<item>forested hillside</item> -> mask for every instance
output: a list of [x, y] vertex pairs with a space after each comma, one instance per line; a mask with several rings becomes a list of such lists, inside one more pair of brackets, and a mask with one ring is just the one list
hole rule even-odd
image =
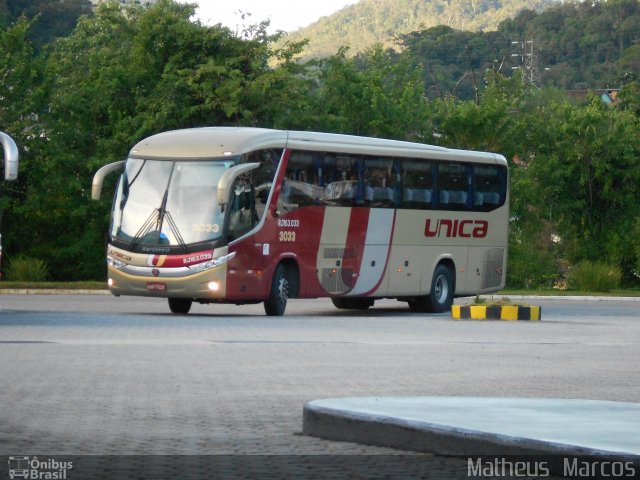
[[23, 16], [34, 23], [29, 31], [29, 39], [38, 47], [48, 44], [55, 38], [67, 35], [75, 28], [77, 18], [81, 15], [91, 13], [92, 7], [90, 0], [62, 0], [58, 1], [44, 0], [0, 0], [0, 28], [3, 28]]
[[357, 3], [346, 7], [330, 16], [324, 17], [309, 26], [289, 34], [288, 39], [294, 41], [308, 39], [309, 43], [304, 52], [305, 57], [318, 57], [335, 54], [342, 46], [349, 46], [352, 55], [378, 43], [388, 46], [393, 45], [395, 36], [440, 25], [444, 25], [457, 29], [472, 31], [487, 31], [496, 30], [502, 21], [514, 17], [523, 10], [540, 11], [547, 7], [557, 4], [557, 0], [361, 0]]
[[485, 70], [490, 69], [509, 75], [514, 68], [525, 68], [525, 78], [539, 86], [555, 87], [563, 90], [617, 88], [626, 80], [640, 78], [640, 2], [636, 0], [613, 0], [594, 3], [567, 3], [549, 8], [541, 12], [524, 11], [513, 19], [505, 20], [496, 32], [474, 32], [455, 30], [445, 25], [403, 35], [399, 39], [405, 53], [417, 65], [422, 65], [430, 97], [452, 94], [464, 98], [474, 98], [476, 89], [482, 88], [481, 78]]

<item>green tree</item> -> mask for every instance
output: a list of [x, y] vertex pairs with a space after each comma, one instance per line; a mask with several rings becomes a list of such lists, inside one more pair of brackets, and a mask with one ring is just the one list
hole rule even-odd
[[[208, 27], [189, 21], [195, 7], [175, 3], [170, 0], [160, 0], [152, 6], [124, 5], [116, 1], [99, 4], [95, 16], [83, 16], [72, 34], [56, 42], [47, 58], [46, 77], [40, 86], [47, 96], [48, 110], [38, 115], [39, 133], [26, 142], [30, 158], [22, 172], [27, 182], [24, 198], [11, 212], [11, 239], [30, 238], [31, 242], [24, 253], [48, 261], [53, 279], [77, 279], [98, 278], [104, 274], [104, 248], [108, 219], [108, 201], [96, 203], [89, 201], [91, 178], [98, 166], [123, 158], [134, 143], [151, 134], [169, 129], [213, 125], [283, 125], [296, 119], [285, 118], [283, 112], [296, 110], [296, 105], [305, 103], [289, 93], [303, 96], [308, 84], [290, 58], [289, 50], [272, 51], [269, 47], [270, 38], [265, 32], [266, 25], [257, 26], [245, 39], [220, 26]], [[283, 65], [275, 68], [268, 67], [272, 55], [284, 59]]]
[[39, 124], [40, 115], [46, 110], [46, 104], [41, 85], [43, 78], [43, 65], [28, 38], [28, 33], [31, 23], [22, 17], [14, 24], [0, 32], [0, 130], [10, 134], [19, 147], [21, 165], [19, 179], [15, 182], [0, 182], [0, 230], [3, 234], [3, 241], [6, 257], [18, 252], [22, 244], [11, 234], [14, 226], [21, 222], [11, 215], [13, 208], [25, 198], [29, 176], [26, 172], [34, 157], [33, 152], [26, 148], [29, 139], [38, 138], [42, 131]]
[[632, 81], [624, 86], [619, 93], [619, 98], [620, 102], [618, 106], [621, 109], [629, 111], [633, 113], [637, 116], [640, 116], [640, 81]]
[[581, 107], [565, 103], [555, 103], [543, 111], [534, 141], [537, 146], [535, 158], [529, 165], [532, 187], [538, 197], [538, 208], [543, 211], [561, 240], [560, 246], [565, 255], [573, 262], [581, 260], [603, 260], [620, 265], [630, 279], [630, 266], [635, 265], [637, 260], [627, 240], [640, 215], [640, 195], [636, 187], [640, 177], [640, 141], [637, 132], [640, 125], [637, 117], [626, 111], [619, 111], [603, 104], [596, 95], [590, 105]]
[[314, 128], [321, 130], [385, 138], [410, 139], [421, 141], [430, 141], [432, 137], [429, 107], [423, 94], [424, 90], [419, 71], [411, 66], [405, 58], [396, 59], [390, 52], [384, 52], [380, 45], [353, 59], [347, 59], [345, 49], [337, 55], [322, 62], [319, 76], [318, 89], [316, 93], [316, 110], [319, 121]]

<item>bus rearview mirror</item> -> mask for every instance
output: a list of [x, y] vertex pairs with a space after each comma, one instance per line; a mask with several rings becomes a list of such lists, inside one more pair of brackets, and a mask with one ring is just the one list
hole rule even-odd
[[243, 164], [237, 165], [225, 171], [218, 182], [217, 189], [217, 202], [222, 207], [228, 203], [229, 196], [231, 187], [237, 177], [259, 167], [260, 163], [245, 163]]
[[19, 153], [16, 145], [13, 139], [8, 135], [0, 131], [0, 142], [2, 145], [4, 152], [4, 170], [5, 180], [16, 180], [18, 175], [18, 161]]
[[95, 174], [93, 178], [92, 187], [92, 200], [99, 200], [101, 196], [101, 192], [104, 179], [108, 174], [114, 171], [119, 169], [125, 162], [124, 160], [108, 164], [100, 168]]

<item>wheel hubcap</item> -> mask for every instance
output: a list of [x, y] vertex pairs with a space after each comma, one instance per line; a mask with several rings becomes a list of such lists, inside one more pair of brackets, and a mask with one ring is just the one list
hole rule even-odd
[[288, 295], [288, 283], [286, 279], [287, 278], [281, 278], [279, 283], [278, 294], [280, 302], [284, 303], [287, 301]]
[[448, 283], [445, 276], [442, 275], [437, 278], [435, 285], [435, 296], [438, 302], [438, 303], [442, 303], [447, 299], [448, 295]]

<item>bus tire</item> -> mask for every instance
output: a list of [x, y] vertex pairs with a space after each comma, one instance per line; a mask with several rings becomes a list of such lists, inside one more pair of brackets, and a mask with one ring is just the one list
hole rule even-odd
[[410, 310], [414, 312], [422, 312], [422, 303], [419, 298], [415, 298], [415, 299], [408, 300], [408, 305]]
[[333, 297], [331, 300], [336, 308], [341, 309], [366, 310], [370, 307], [374, 305], [374, 299], [370, 298], [355, 298]]
[[453, 276], [450, 268], [443, 264], [439, 264], [435, 269], [431, 285], [431, 288], [428, 300], [431, 312], [438, 313], [449, 311], [453, 302], [454, 290]]
[[347, 299], [339, 297], [332, 297], [331, 300], [334, 306], [339, 309], [348, 309], [347, 303]]
[[429, 295], [414, 298], [408, 301], [410, 310], [417, 312], [434, 313], [442, 313], [450, 310], [453, 302], [454, 290], [453, 275], [450, 268], [443, 264], [439, 264], [436, 268], [434, 272]]
[[172, 313], [177, 314], [188, 314], [192, 305], [192, 299], [186, 298], [169, 298], [168, 301], [169, 307]]
[[270, 316], [282, 316], [286, 308], [289, 291], [289, 282], [287, 276], [287, 269], [283, 264], [279, 264], [276, 268], [272, 281], [269, 298], [263, 302], [266, 314]]
[[374, 298], [350, 298], [346, 300], [347, 308], [358, 310], [366, 310], [374, 305]]

